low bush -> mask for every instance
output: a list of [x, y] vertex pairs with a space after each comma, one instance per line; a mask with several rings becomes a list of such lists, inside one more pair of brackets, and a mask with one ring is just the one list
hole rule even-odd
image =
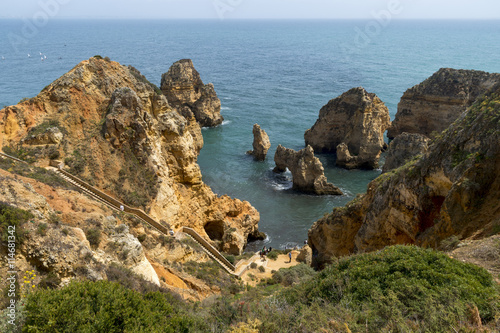
[[30, 332], [198, 332], [209, 331], [204, 321], [184, 311], [185, 305], [170, 295], [156, 292], [142, 294], [125, 288], [117, 283], [105, 281], [91, 282], [73, 282], [60, 290], [39, 290], [28, 297], [26, 304], [26, 318], [23, 331]]
[[40, 223], [37, 228], [37, 234], [42, 235], [40, 236], [45, 236], [46, 234], [48, 225], [45, 223]]
[[101, 233], [99, 229], [95, 228], [90, 228], [85, 231], [86, 237], [90, 244], [93, 248], [97, 248], [99, 246], [101, 239]]
[[277, 250], [273, 249], [272, 251], [267, 254], [267, 257], [272, 260], [277, 260], [277, 259], [280, 254], [281, 253]]
[[236, 260], [234, 255], [225, 255], [225, 257], [230, 263], [234, 265], [235, 264], [235, 260]]
[[39, 289], [40, 288], [49, 289], [54, 289], [58, 287], [61, 282], [61, 281], [58, 277], [54, 272], [49, 272], [47, 275], [42, 278], [38, 284]]
[[353, 331], [368, 329], [368, 331], [421, 331], [446, 332], [466, 321], [470, 307], [477, 307], [484, 323], [490, 322], [500, 315], [500, 297], [498, 286], [494, 283], [491, 275], [484, 269], [452, 259], [442, 253], [413, 246], [393, 246], [374, 253], [362, 254], [340, 259], [337, 263], [327, 267], [312, 279], [287, 290], [282, 294], [288, 303], [301, 303], [309, 307], [319, 302], [331, 306], [337, 311], [347, 306], [350, 310], [344, 319]]
[[4, 202], [0, 202], [0, 239], [3, 244], [7, 245], [8, 240], [8, 236], [15, 236], [15, 242], [18, 246], [23, 243], [27, 232], [23, 228], [23, 224], [25, 223], [34, 217], [32, 213], [12, 206]]
[[285, 286], [290, 286], [299, 283], [304, 282], [310, 279], [316, 275], [316, 272], [311, 267], [303, 263], [286, 269], [281, 269], [273, 274], [273, 278], [276, 283], [280, 283]]

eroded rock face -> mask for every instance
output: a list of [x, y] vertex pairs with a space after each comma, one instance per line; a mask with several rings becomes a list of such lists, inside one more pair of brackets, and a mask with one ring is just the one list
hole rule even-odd
[[162, 75], [161, 84], [161, 89], [167, 98], [170, 104], [179, 111], [179, 113], [188, 118], [193, 115], [202, 127], [212, 127], [222, 124], [223, 118], [220, 113], [221, 103], [211, 83], [204, 85], [198, 73], [190, 59], [183, 59], [173, 64], [170, 68], [168, 72]]
[[422, 155], [427, 151], [430, 139], [423, 135], [414, 133], [407, 133], [405, 132], [398, 136], [391, 142], [387, 151], [386, 159], [382, 171], [384, 173], [402, 166], [418, 155]]
[[247, 152], [255, 157], [253, 158], [257, 161], [264, 161], [266, 157], [268, 151], [271, 145], [269, 138], [267, 134], [258, 124], [254, 124], [253, 129], [253, 134], [254, 138], [253, 145], [253, 151]]
[[[15, 147], [27, 137], [30, 130], [48, 119], [58, 122], [60, 130], [65, 133], [59, 145], [55, 145], [62, 160], [68, 160], [69, 171], [132, 206], [142, 208], [158, 221], [165, 221], [175, 229], [188, 225], [209, 240], [205, 226], [213, 222], [221, 223], [223, 227], [222, 239], [213, 241], [220, 249], [231, 248], [232, 253], [240, 253], [246, 245], [249, 235], [258, 234], [259, 213], [249, 203], [214, 194], [211, 189], [202, 182], [201, 173], [196, 159], [203, 144], [200, 125], [193, 117], [184, 117], [163, 94], [158, 94], [153, 85], [145, 80], [137, 70], [123, 66], [116, 62], [92, 58], [79, 64], [69, 72], [48, 86], [37, 96], [23, 103], [0, 110], [0, 144]], [[38, 164], [47, 166], [49, 157], [38, 159]], [[31, 149], [25, 143], [22, 148]]]
[[274, 172], [284, 172], [288, 168], [292, 174], [293, 178], [293, 188], [299, 191], [321, 195], [342, 195], [342, 191], [332, 184], [327, 182], [327, 179], [324, 174], [324, 169], [320, 160], [314, 156], [314, 152], [311, 146], [309, 146], [299, 151], [297, 151], [278, 145], [274, 158], [276, 165]]
[[441, 241], [453, 235], [457, 236], [461, 239], [471, 237], [478, 238], [488, 235], [493, 225], [500, 221], [500, 129], [499, 88], [495, 94], [480, 100], [464, 114], [442, 134], [421, 158], [395, 170], [383, 174], [368, 185], [367, 193], [358, 197], [344, 207], [334, 209], [333, 213], [316, 222], [309, 231], [309, 243], [313, 249], [316, 264], [320, 266], [336, 257], [358, 252], [371, 251], [395, 244], [414, 244], [426, 247], [438, 247]]
[[313, 256], [312, 249], [308, 246], [310, 245], [305, 245], [300, 251], [300, 252], [296, 259], [298, 262], [302, 262], [309, 266], [312, 264], [312, 254]]
[[423, 82], [407, 90], [401, 98], [396, 116], [387, 134], [391, 139], [404, 132], [422, 134], [430, 138], [433, 133], [440, 133], [453, 123], [480, 95], [486, 92], [500, 81], [500, 74], [491, 74], [486, 72], [471, 70], [458, 70], [447, 68], [442, 68]]
[[374, 93], [369, 93], [364, 89], [360, 87], [352, 89], [338, 97], [329, 101], [320, 111], [318, 119], [312, 128], [306, 131], [304, 136], [306, 145], [311, 145], [316, 152], [333, 152], [338, 154], [337, 165], [348, 168], [365, 168], [372, 169], [377, 167], [380, 154], [385, 145], [383, 137], [385, 130], [390, 126], [390, 118], [388, 110], [384, 103]]
[[58, 127], [51, 127], [42, 133], [30, 135], [22, 142], [29, 145], [37, 145], [58, 144], [63, 140], [63, 134]]

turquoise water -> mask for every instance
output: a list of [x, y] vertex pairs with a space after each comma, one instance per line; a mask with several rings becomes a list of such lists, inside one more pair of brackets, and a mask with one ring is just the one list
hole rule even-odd
[[[304, 148], [303, 134], [316, 120], [319, 109], [331, 99], [353, 87], [362, 86], [378, 95], [387, 105], [393, 119], [399, 99], [405, 90], [427, 78], [441, 67], [448, 67], [500, 72], [498, 57], [500, 53], [500, 21], [394, 21], [374, 35], [360, 39], [355, 29], [365, 30], [368, 22], [360, 21], [53, 21], [28, 35], [23, 21], [0, 20], [0, 106], [16, 104], [21, 98], [35, 96], [40, 90], [83, 60], [98, 54], [137, 68], [151, 81], [159, 85], [161, 74], [167, 71], [172, 63], [183, 58], [191, 58], [205, 83], [213, 82], [223, 105], [222, 113], [226, 120], [222, 126], [203, 130], [205, 145], [199, 158], [204, 180], [215, 192], [250, 201], [261, 213], [260, 229], [268, 235], [266, 246], [281, 247], [302, 244], [312, 223], [336, 206], [343, 205], [357, 194], [365, 191], [367, 183], [378, 175], [379, 171], [348, 171], [336, 168], [332, 156], [320, 155], [328, 179], [342, 189], [347, 195], [320, 197], [300, 194], [291, 190], [290, 174], [276, 175], [272, 173], [274, 151], [278, 144], [295, 149]], [[272, 145], [267, 161], [258, 163], [244, 153], [252, 146], [252, 125], [257, 122], [269, 134]], [[256, 248], [263, 244], [259, 242], [249, 247]], [[41, 62], [40, 52], [48, 58]]]

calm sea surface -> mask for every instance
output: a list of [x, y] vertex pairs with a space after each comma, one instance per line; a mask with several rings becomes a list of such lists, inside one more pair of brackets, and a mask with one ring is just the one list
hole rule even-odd
[[[43, 88], [83, 60], [98, 54], [137, 68], [152, 82], [159, 85], [161, 76], [173, 62], [183, 58], [191, 58], [205, 83], [212, 82], [222, 102], [223, 126], [203, 130], [205, 145], [199, 158], [204, 180], [216, 192], [249, 201], [261, 214], [260, 229], [268, 235], [265, 245], [282, 248], [302, 244], [312, 223], [336, 206], [344, 205], [357, 194], [365, 191], [367, 183], [378, 175], [380, 171], [348, 171], [336, 168], [333, 157], [320, 155], [328, 179], [344, 191], [346, 195], [320, 197], [300, 194], [291, 190], [291, 174], [277, 175], [272, 173], [274, 152], [278, 144], [295, 149], [304, 148], [303, 132], [314, 124], [320, 108], [330, 100], [353, 87], [361, 86], [378, 95], [387, 105], [393, 119], [400, 98], [405, 90], [419, 83], [442, 67], [447, 67], [500, 72], [500, 21], [393, 21], [386, 27], [369, 30], [367, 35], [358, 33], [371, 25], [366, 21], [75, 21], [53, 20], [43, 27], [34, 29], [24, 21], [0, 20], [0, 106], [16, 104], [20, 99], [37, 95]], [[257, 122], [269, 134], [272, 145], [267, 161], [258, 163], [244, 153], [252, 148], [252, 125]], [[262, 245], [262, 241], [249, 246], [252, 250]]]

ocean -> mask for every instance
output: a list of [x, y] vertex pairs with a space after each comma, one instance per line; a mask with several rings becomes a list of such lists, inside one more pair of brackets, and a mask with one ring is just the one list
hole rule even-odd
[[[365, 192], [367, 184], [380, 174], [380, 170], [345, 170], [335, 167], [335, 159], [328, 155], [317, 155], [323, 163], [328, 180], [344, 190], [344, 196], [315, 196], [298, 193], [291, 190], [291, 174], [276, 175], [272, 172], [274, 151], [279, 144], [298, 150], [304, 147], [303, 133], [314, 124], [323, 105], [351, 88], [360, 86], [377, 95], [387, 104], [393, 120], [400, 98], [405, 90], [422, 81], [442, 67], [500, 72], [500, 21], [392, 21], [382, 24], [373, 21], [233, 21], [229, 20], [199, 21], [182, 20], [178, 21], [62, 20], [51, 19], [43, 24], [26, 20], [0, 20], [0, 107], [18, 103], [22, 98], [35, 96], [47, 85], [68, 71], [81, 61], [96, 55], [106, 56], [125, 65], [134, 65], [152, 82], [159, 85], [162, 74], [177, 60], [190, 57], [205, 83], [212, 82], [222, 103], [223, 126], [203, 130], [205, 144], [198, 158], [204, 181], [217, 193], [249, 201], [261, 214], [260, 230], [267, 234], [267, 240], [250, 244], [248, 248], [253, 250], [265, 245], [277, 248], [285, 248], [303, 244], [312, 223], [335, 207], [344, 205], [359, 193]], [[269, 135], [272, 145], [266, 161], [257, 163], [245, 152], [252, 149], [252, 125], [257, 122]]]

